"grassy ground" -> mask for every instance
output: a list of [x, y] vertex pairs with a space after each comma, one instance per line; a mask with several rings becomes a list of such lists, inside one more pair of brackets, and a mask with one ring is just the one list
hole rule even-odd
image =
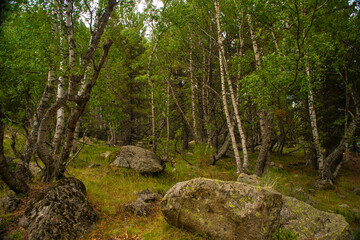
[[[176, 183], [198, 177], [214, 178], [224, 180], [235, 181], [237, 177], [235, 170], [235, 161], [230, 158], [223, 159], [211, 167], [206, 164], [211, 152], [203, 147], [197, 147], [185, 154], [186, 159], [193, 164], [189, 165], [179, 156], [173, 160], [177, 163], [172, 167], [169, 163], [164, 174], [156, 176], [145, 176], [137, 174], [131, 170], [115, 168], [108, 166], [112, 159], [100, 157], [100, 154], [109, 151], [113, 152], [119, 149], [109, 147], [101, 143], [95, 143], [84, 147], [77, 160], [69, 167], [67, 175], [80, 179], [86, 186], [89, 200], [102, 217], [100, 221], [91, 232], [84, 236], [82, 240], [99, 239], [119, 239], [170, 240], [203, 239], [203, 238], [171, 226], [165, 221], [158, 206], [150, 217], [139, 217], [130, 215], [123, 210], [125, 205], [136, 200], [138, 192], [147, 188], [164, 193]], [[351, 161], [344, 166], [336, 186], [325, 190], [315, 190], [314, 185], [317, 173], [306, 165], [306, 159], [300, 151], [294, 153], [281, 155], [276, 153], [272, 154], [271, 159], [274, 163], [270, 168], [268, 174], [261, 179], [261, 185], [273, 186], [277, 190], [283, 193], [311, 203], [319, 209], [342, 214], [354, 229], [360, 227], [360, 214], [353, 211], [360, 207], [360, 197], [353, 192], [354, 187], [360, 187], [360, 157], [355, 161]], [[250, 154], [250, 171], [254, 170], [257, 152]], [[91, 162], [99, 162], [101, 166], [97, 168], [87, 168]], [[7, 190], [4, 186], [0, 194]], [[340, 207], [345, 204], [349, 207]]]

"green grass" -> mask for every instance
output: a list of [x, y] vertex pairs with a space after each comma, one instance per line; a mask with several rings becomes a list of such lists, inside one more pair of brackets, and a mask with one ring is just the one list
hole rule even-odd
[[[78, 157], [68, 168], [67, 175], [80, 179], [86, 185], [89, 201], [101, 215], [101, 219], [91, 232], [84, 236], [83, 240], [98, 239], [137, 239], [154, 240], [205, 239], [197, 234], [193, 234], [169, 225], [165, 220], [158, 206], [153, 214], [148, 217], [139, 217], [130, 215], [123, 210], [125, 205], [136, 200], [138, 192], [147, 188], [164, 193], [178, 182], [189, 180], [198, 177], [204, 177], [236, 182], [237, 177], [235, 161], [231, 158], [225, 158], [217, 162], [215, 166], [208, 166], [207, 161], [212, 154], [213, 149], [202, 146], [191, 146], [191, 153], [184, 155], [191, 165], [186, 162], [179, 156], [174, 154], [176, 163], [174, 167], [168, 164], [163, 174], [152, 176], [146, 176], [140, 175], [131, 170], [118, 168], [109, 166], [116, 153], [105, 159], [99, 155], [107, 151], [114, 152], [118, 151], [119, 147], [110, 147], [101, 142], [96, 142], [91, 145], [85, 145]], [[357, 186], [359, 179], [355, 170], [350, 167], [345, 166], [334, 189], [313, 191], [317, 173], [308, 166], [301, 150], [288, 155], [281, 155], [274, 152], [271, 156], [271, 160], [276, 166], [270, 166], [268, 173], [261, 178], [260, 185], [267, 187], [272, 187], [283, 194], [307, 201], [311, 198], [309, 203], [322, 210], [342, 214], [355, 230], [360, 226], [359, 215], [354, 213], [351, 209], [360, 207], [360, 198], [352, 190], [353, 186]], [[253, 173], [256, 163], [257, 152], [250, 154], [250, 171]], [[95, 168], [87, 168], [91, 162], [98, 162], [102, 166]], [[8, 190], [6, 186], [0, 184], [0, 196]], [[340, 204], [347, 204], [350, 208], [340, 208]], [[284, 168], [279, 168], [280, 164]]]
[[[206, 164], [212, 150], [201, 146], [193, 147], [190, 154], [185, 155], [191, 166], [179, 157], [175, 159], [176, 163], [173, 168], [168, 164], [165, 172], [161, 175], [148, 177], [137, 174], [131, 170], [109, 167], [109, 159], [100, 158], [101, 153], [110, 150], [116, 152], [116, 148], [86, 146], [76, 162], [69, 169], [69, 174], [82, 180], [87, 187], [89, 200], [104, 216], [95, 230], [83, 239], [101, 238], [108, 239], [118, 237], [133, 239], [140, 237], [144, 239], [204, 239], [199, 236], [171, 226], [165, 221], [159, 209], [149, 218], [130, 216], [125, 213], [123, 209], [125, 204], [135, 201], [137, 197], [136, 193], [147, 188], [156, 190], [164, 193], [178, 182], [189, 180], [196, 177], [202, 177], [233, 181], [237, 178], [235, 161], [230, 158], [221, 159], [214, 167]], [[351, 170], [344, 168], [337, 185], [333, 190], [316, 190], [313, 194], [315, 180], [318, 173], [307, 166], [303, 153], [299, 151], [288, 155], [272, 154], [271, 159], [276, 166], [270, 166], [268, 173], [261, 178], [260, 182], [261, 186], [271, 187], [284, 194], [295, 197], [301, 200], [307, 201], [311, 198], [310, 204], [314, 205], [322, 210], [343, 214], [347, 220], [355, 228], [358, 224], [359, 216], [353, 213], [351, 209], [360, 206], [360, 200], [351, 190], [353, 183]], [[250, 154], [250, 171], [254, 170], [256, 162], [257, 152]], [[87, 169], [88, 164], [95, 161], [101, 163], [101, 168]], [[338, 207], [342, 204], [348, 204], [350, 209], [342, 209]], [[284, 168], [277, 168], [280, 164]]]

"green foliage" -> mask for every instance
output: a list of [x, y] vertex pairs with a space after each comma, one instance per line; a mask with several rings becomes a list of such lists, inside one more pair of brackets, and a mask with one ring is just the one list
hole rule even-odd
[[20, 231], [16, 231], [14, 232], [9, 236], [11, 240], [19, 240], [23, 239], [23, 233]]
[[358, 229], [354, 229], [356, 230], [353, 232], [351, 240], [360, 240], [360, 228], [356, 228]]
[[351, 225], [360, 226], [360, 216], [354, 212], [349, 209], [336, 209], [333, 211], [337, 214], [339, 214], [343, 215], [347, 222]]
[[215, 152], [215, 149], [211, 146], [207, 144], [197, 144], [199, 145], [195, 145], [193, 151], [193, 159], [196, 159], [200, 167], [204, 167], [208, 166], [211, 158]]
[[280, 229], [276, 229], [272, 235], [272, 239], [275, 240], [295, 240], [297, 239], [295, 234], [291, 231], [289, 229], [281, 228]]

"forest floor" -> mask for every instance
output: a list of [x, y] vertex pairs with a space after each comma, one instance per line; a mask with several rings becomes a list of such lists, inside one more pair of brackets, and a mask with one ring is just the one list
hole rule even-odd
[[[196, 146], [183, 154], [192, 165], [187, 164], [179, 155], [173, 155], [174, 167], [168, 162], [164, 174], [156, 176], [144, 176], [127, 169], [122, 169], [109, 166], [114, 154], [107, 158], [99, 156], [106, 151], [113, 152], [120, 149], [116, 147], [110, 147], [101, 142], [95, 142], [90, 145], [85, 145], [77, 160], [73, 162], [66, 175], [80, 179], [86, 186], [89, 201], [101, 215], [101, 219], [95, 227], [81, 239], [86, 240], [98, 239], [159, 240], [189, 240], [204, 239], [200, 236], [174, 227], [166, 222], [157, 204], [153, 204], [154, 210], [150, 216], [142, 217], [131, 215], [123, 209], [126, 204], [136, 201], [138, 192], [148, 189], [164, 193], [178, 182], [189, 180], [198, 177], [212, 178], [230, 181], [237, 181], [235, 162], [232, 158], [226, 158], [217, 162], [215, 166], [210, 166], [206, 164], [212, 151], [203, 146]], [[321, 210], [342, 214], [351, 225], [352, 229], [360, 230], [360, 196], [356, 194], [356, 188], [360, 189], [360, 157], [353, 158], [343, 166], [336, 185], [325, 189], [319, 190], [314, 187], [317, 172], [311, 169], [307, 164], [306, 156], [300, 150], [289, 154], [293, 149], [286, 149], [285, 154], [273, 153], [271, 157], [272, 165], [266, 175], [261, 178], [261, 185], [270, 186], [282, 193], [307, 202]], [[22, 239], [25, 235], [22, 229], [17, 228], [15, 224], [10, 224], [6, 227], [10, 232], [11, 239]], [[250, 154], [250, 172], [254, 170], [257, 152]], [[17, 216], [7, 216], [9, 223], [15, 223], [22, 211], [16, 211]], [[94, 162], [101, 163], [98, 168], [88, 168], [89, 164]], [[1, 184], [0, 197], [9, 190]], [[44, 185], [36, 182], [30, 187], [37, 189]]]

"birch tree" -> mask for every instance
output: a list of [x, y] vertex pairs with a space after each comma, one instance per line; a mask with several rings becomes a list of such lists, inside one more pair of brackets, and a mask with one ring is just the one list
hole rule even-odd
[[[234, 126], [232, 121], [231, 118], [228, 107], [225, 80], [225, 73], [224, 66], [226, 59], [224, 59], [224, 52], [222, 44], [222, 34], [220, 22], [220, 11], [219, 2], [216, 0], [214, 1], [215, 11], [215, 15], [217, 27], [217, 38], [219, 50], [219, 63], [220, 67], [221, 85], [221, 92], [224, 111], [229, 132], [231, 138], [232, 146], [234, 151], [236, 164], [237, 164], [237, 173], [241, 173], [242, 171], [241, 161], [238, 149], [234, 131]], [[234, 96], [233, 92], [232, 94], [232, 98]]]

